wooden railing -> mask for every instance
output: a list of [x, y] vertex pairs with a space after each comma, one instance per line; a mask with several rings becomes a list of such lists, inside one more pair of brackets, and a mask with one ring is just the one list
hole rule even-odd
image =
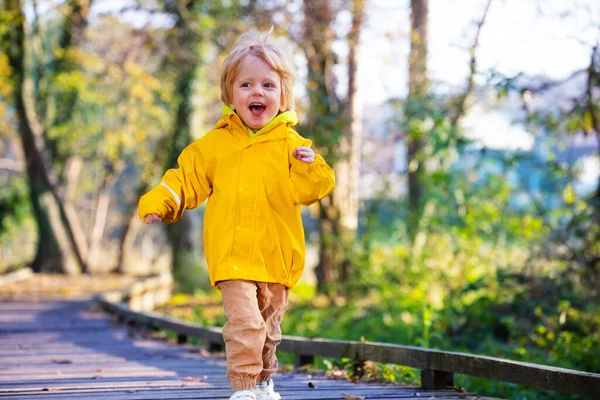
[[138, 280], [127, 289], [107, 292], [97, 297], [97, 301], [101, 304], [119, 304], [127, 307], [130, 312], [145, 311], [150, 311], [161, 305], [166, 304], [171, 298], [173, 286], [173, 279], [171, 273], [163, 273], [159, 275], [143, 278]]
[[[426, 389], [453, 386], [455, 373], [533, 387], [563, 393], [600, 398], [600, 374], [591, 373], [536, 364], [491, 357], [392, 344], [284, 336], [278, 350], [295, 354], [296, 366], [314, 363], [314, 356], [338, 358], [349, 358], [358, 364], [368, 361], [406, 366], [421, 369], [421, 386]], [[177, 336], [178, 343], [185, 343], [192, 337], [204, 340], [211, 350], [222, 349], [223, 343], [221, 328], [203, 326], [149, 312], [135, 311], [135, 307], [149, 309], [140, 305], [158, 304], [164, 301], [166, 291], [171, 289], [168, 278], [163, 278], [150, 284], [140, 285], [128, 293], [110, 294], [99, 297], [98, 302], [104, 310], [116, 315], [122, 322], [148, 330], [164, 329], [174, 332]], [[121, 301], [127, 298], [132, 306]]]
[[28, 267], [26, 268], [22, 268], [15, 271], [0, 275], [0, 286], [3, 286], [16, 283], [21, 281], [26, 280], [33, 276], [33, 271]]

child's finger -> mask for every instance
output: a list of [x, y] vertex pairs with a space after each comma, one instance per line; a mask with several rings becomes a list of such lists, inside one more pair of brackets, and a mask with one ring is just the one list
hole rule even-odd
[[160, 222], [162, 219], [160, 215], [156, 214], [149, 214], [145, 216], [145, 219], [146, 223], [150, 224], [156, 222]]

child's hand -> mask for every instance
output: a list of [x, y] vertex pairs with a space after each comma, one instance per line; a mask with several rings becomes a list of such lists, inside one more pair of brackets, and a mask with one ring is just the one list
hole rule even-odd
[[148, 214], [145, 216], [145, 220], [147, 224], [151, 224], [153, 223], [162, 221], [162, 219], [160, 215], [158, 214]]
[[313, 151], [310, 147], [304, 146], [300, 146], [295, 149], [293, 153], [293, 157], [301, 161], [308, 163], [313, 163], [315, 160], [315, 155]]

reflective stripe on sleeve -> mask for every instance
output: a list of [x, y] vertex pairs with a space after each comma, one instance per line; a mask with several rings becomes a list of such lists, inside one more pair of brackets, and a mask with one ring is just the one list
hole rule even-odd
[[181, 206], [181, 202], [180, 198], [176, 192], [164, 182], [161, 182], [160, 185], [165, 186], [163, 187], [167, 188], [174, 198], [179, 208]]

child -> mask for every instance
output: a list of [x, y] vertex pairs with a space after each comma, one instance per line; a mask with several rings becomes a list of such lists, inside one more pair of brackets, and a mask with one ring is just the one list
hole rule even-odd
[[305, 260], [305, 241], [299, 206], [312, 204], [327, 195], [335, 185], [334, 171], [310, 148], [311, 141], [303, 138], [291, 128], [297, 123], [292, 94], [295, 77], [283, 51], [255, 31], [244, 33], [222, 65], [221, 84], [221, 98], [224, 103], [222, 116], [210, 132], [184, 149], [178, 160], [179, 168], [167, 170], [160, 184], [142, 197], [139, 203], [140, 217], [147, 223], [161, 222], [170, 223], [178, 221], [185, 210], [195, 208], [208, 198], [204, 221], [204, 243], [211, 284], [221, 290], [227, 322], [222, 329], [226, 345], [227, 375], [234, 393], [229, 400], [270, 400], [282, 398], [275, 392], [271, 376], [278, 368], [275, 350], [281, 339], [281, 319], [287, 307], [289, 290], [301, 277]]

